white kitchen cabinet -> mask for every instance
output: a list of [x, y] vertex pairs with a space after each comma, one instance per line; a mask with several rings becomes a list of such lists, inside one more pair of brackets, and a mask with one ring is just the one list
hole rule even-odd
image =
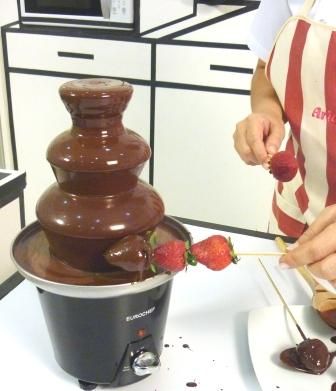
[[74, 37], [69, 36], [64, 38], [58, 36], [37, 34], [26, 34], [11, 32], [6, 34], [9, 67], [45, 71], [72, 73], [90, 75], [94, 76], [99, 75], [109, 77], [131, 78], [136, 79], [146, 80], [150, 79], [151, 69], [151, 46], [145, 43], [90, 38]]
[[157, 72], [156, 76], [158, 81], [170, 82], [212, 87], [217, 87], [249, 90], [251, 81], [251, 73], [256, 61], [255, 57], [250, 51], [246, 50], [212, 47], [204, 47], [180, 45], [172, 45], [158, 45], [156, 58], [157, 64]]
[[259, 231], [267, 231], [274, 185], [274, 180], [263, 168], [248, 166], [240, 160], [233, 146], [233, 134], [237, 122], [250, 113], [250, 101], [249, 92], [252, 74], [256, 59], [251, 52], [240, 45], [222, 46], [209, 43], [190, 43], [158, 44], [156, 62], [157, 67], [156, 78], [159, 86], [156, 90], [155, 129], [154, 185], [162, 195], [168, 213], [185, 218]]
[[10, 254], [11, 246], [14, 239], [21, 228], [20, 221], [20, 210], [19, 201], [20, 200], [16, 199], [0, 209], [1, 235], [0, 244], [1, 242], [1, 248], [0, 255], [1, 253], [0, 270], [0, 285], [12, 275], [16, 270], [15, 266], [11, 259]]
[[[51, 168], [46, 159], [46, 150], [51, 140], [57, 135], [71, 126], [71, 118], [58, 94], [59, 85], [71, 79], [50, 76], [10, 73], [10, 84], [16, 148], [19, 169], [27, 173], [27, 184], [24, 196], [25, 202], [26, 223], [36, 220], [35, 211], [35, 206], [39, 197], [51, 183], [55, 181]], [[134, 85], [134, 94], [124, 116], [124, 125], [140, 134], [149, 142], [150, 116], [150, 87]], [[141, 176], [144, 180], [148, 181], [148, 163]]]
[[1, 234], [0, 239], [0, 298], [5, 292], [1, 290], [1, 284], [7, 280], [10, 286], [9, 279], [16, 269], [11, 259], [11, 245], [17, 233], [21, 228], [20, 203], [19, 198], [21, 197], [25, 184], [25, 173], [17, 171], [0, 169], [0, 230]]
[[247, 166], [240, 160], [234, 149], [232, 136], [236, 122], [249, 112], [249, 96], [243, 95], [164, 88], [157, 88], [156, 93], [154, 177], [154, 186], [161, 194], [165, 202], [167, 213], [186, 218], [260, 231], [267, 231], [274, 181], [271, 175], [260, 167]]

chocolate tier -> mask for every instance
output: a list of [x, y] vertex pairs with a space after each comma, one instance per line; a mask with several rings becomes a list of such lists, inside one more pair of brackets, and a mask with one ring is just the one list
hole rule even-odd
[[159, 195], [151, 186], [138, 179], [145, 162], [150, 158], [150, 147], [141, 136], [123, 126], [122, 115], [132, 95], [132, 86], [120, 81], [108, 79], [85, 79], [67, 82], [60, 87], [60, 95], [72, 118], [73, 126], [54, 139], [48, 148], [47, 157], [56, 177], [57, 183], [49, 187], [39, 199], [36, 209], [37, 216], [49, 242], [51, 252], [58, 258], [78, 269], [96, 272], [109, 272], [111, 267], [104, 258], [103, 253], [111, 244], [127, 235], [134, 234], [144, 235], [155, 228], [164, 218], [164, 205]]

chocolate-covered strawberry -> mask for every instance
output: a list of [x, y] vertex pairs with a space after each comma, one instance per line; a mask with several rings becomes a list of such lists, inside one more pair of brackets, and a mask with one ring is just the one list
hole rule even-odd
[[196, 261], [201, 263], [210, 269], [216, 271], [222, 270], [232, 263], [236, 263], [238, 259], [234, 252], [233, 246], [229, 237], [228, 239], [221, 235], [213, 235], [199, 242], [192, 245], [190, 249], [191, 254], [195, 257]]
[[152, 256], [152, 248], [148, 240], [140, 235], [128, 235], [112, 244], [103, 254], [106, 261], [110, 264], [121, 268], [127, 271], [142, 271], [149, 268]]
[[293, 154], [288, 151], [280, 151], [275, 154], [270, 158], [269, 165], [269, 170], [272, 175], [278, 180], [282, 182], [287, 182], [291, 180], [296, 176], [298, 169], [298, 164], [296, 159]]
[[280, 357], [281, 361], [288, 366], [304, 372], [319, 375], [326, 371], [329, 367], [334, 357], [334, 353], [330, 353], [326, 345], [321, 340], [317, 339], [311, 339], [307, 338], [295, 347], [287, 349], [281, 352]]

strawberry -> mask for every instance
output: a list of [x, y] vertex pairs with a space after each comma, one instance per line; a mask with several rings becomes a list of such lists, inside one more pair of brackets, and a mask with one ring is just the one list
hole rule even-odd
[[278, 180], [282, 182], [288, 182], [294, 178], [298, 170], [298, 164], [293, 154], [288, 151], [282, 151], [278, 152], [272, 156], [269, 163], [270, 165], [270, 173]]
[[165, 270], [176, 272], [183, 270], [186, 267], [187, 263], [186, 257], [187, 251], [186, 243], [181, 240], [172, 240], [160, 245], [154, 249], [154, 253], [153, 256], [155, 265], [162, 267]]
[[213, 235], [204, 240], [194, 244], [190, 247], [190, 251], [197, 261], [201, 263], [210, 269], [216, 271], [222, 270], [223, 269], [233, 262], [233, 263], [237, 263], [238, 259], [235, 254], [233, 248], [230, 238], [226, 239], [224, 236], [218, 235]]

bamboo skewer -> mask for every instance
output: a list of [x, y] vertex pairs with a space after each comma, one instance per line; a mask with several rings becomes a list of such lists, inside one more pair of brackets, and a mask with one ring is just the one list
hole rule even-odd
[[238, 256], [281, 256], [287, 253], [285, 252], [235, 252], [235, 255]]
[[292, 312], [289, 307], [280, 291], [266, 268], [260, 258], [258, 258], [258, 260], [264, 271], [269, 280], [277, 294], [287, 311], [295, 325], [303, 340], [306, 340], [307, 338], [302, 329], [298, 323]]
[[276, 237], [275, 240], [276, 243], [278, 248], [281, 251], [269, 252], [235, 252], [235, 255], [238, 256], [281, 256], [286, 254], [287, 252], [287, 247], [285, 242], [280, 237]]
[[275, 241], [279, 250], [283, 251], [285, 254], [287, 251], [287, 246], [286, 244], [281, 237], [277, 237], [276, 236]]

